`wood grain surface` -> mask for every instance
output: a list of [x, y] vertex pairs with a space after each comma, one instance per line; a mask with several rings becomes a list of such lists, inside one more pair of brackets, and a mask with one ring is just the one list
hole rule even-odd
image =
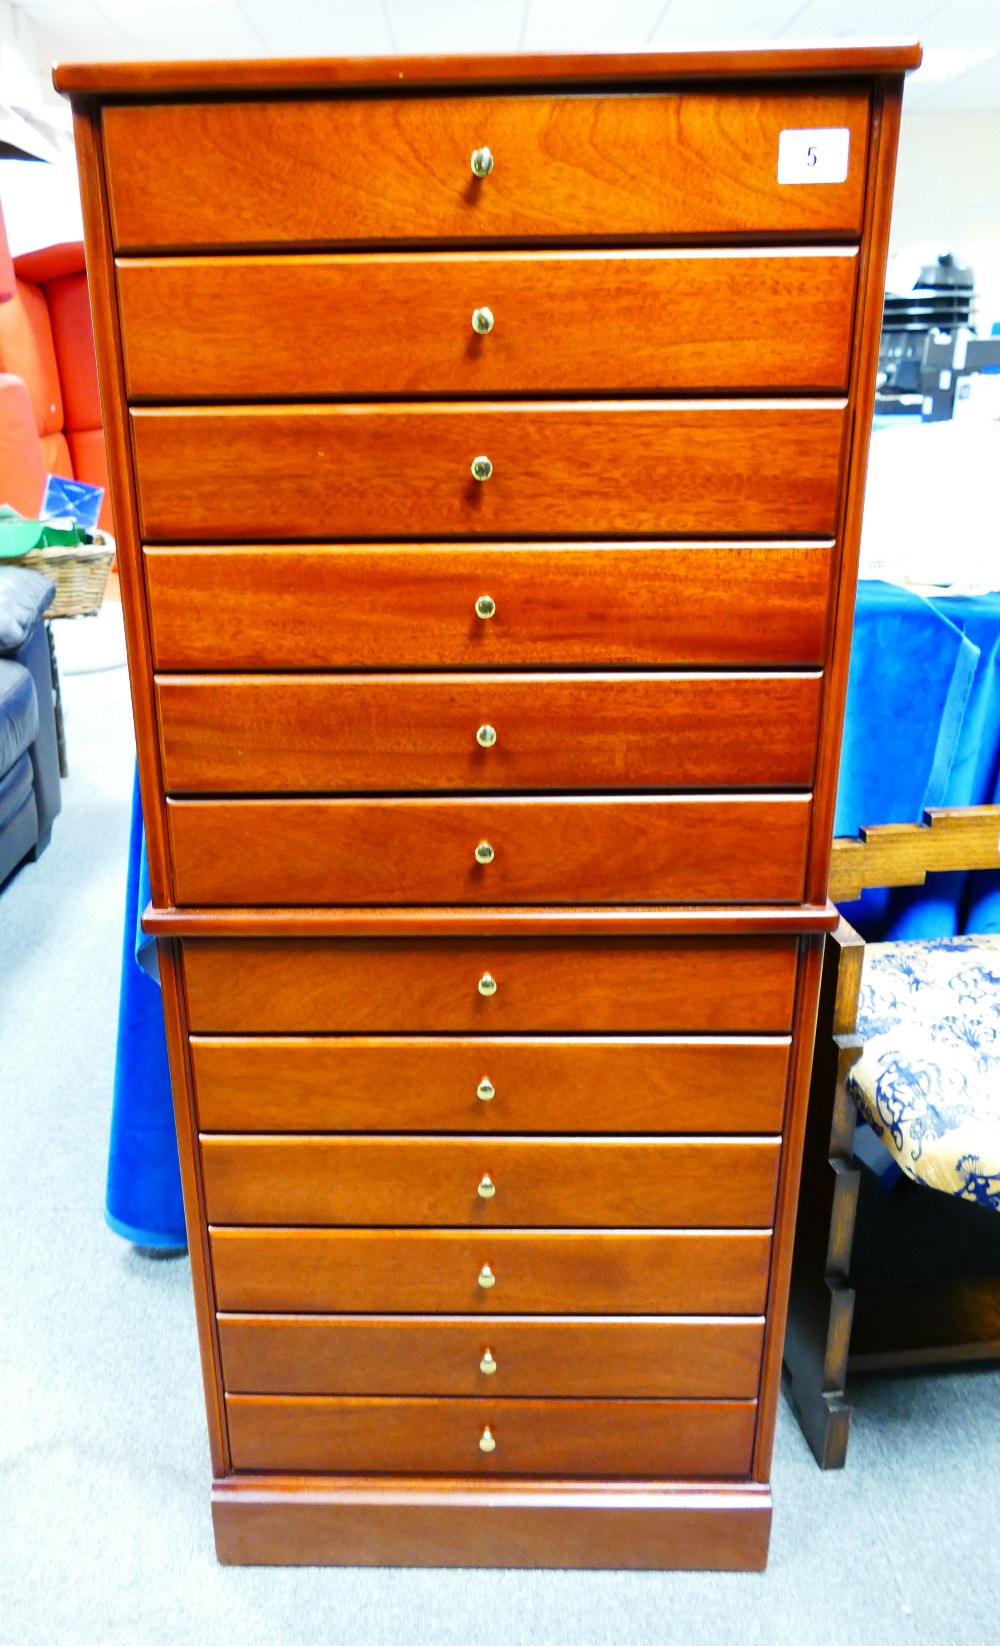
[[[607, 1228], [770, 1227], [773, 1221], [780, 1142], [779, 1138], [665, 1139], [496, 1138], [484, 1139], [229, 1135], [201, 1137], [201, 1154], [207, 1216], [212, 1224], [434, 1227], [603, 1227]], [[494, 1191], [491, 1199], [481, 1197], [483, 1182]]]
[[465, 89], [471, 85], [592, 85], [602, 80], [630, 89], [664, 79], [680, 84], [736, 80], [810, 82], [863, 75], [896, 75], [920, 65], [921, 48], [914, 39], [898, 37], [894, 40], [827, 43], [823, 48], [783, 41], [755, 47], [682, 47], [664, 51], [609, 53], [506, 53], [329, 57], [165, 62], [89, 62], [56, 64], [52, 76], [57, 89], [85, 100], [95, 95], [125, 93], [138, 97], [201, 91], [214, 93], [258, 91], [273, 94], [303, 89], [331, 91], [380, 87], [394, 91], [449, 85]]
[[218, 1558], [224, 1564], [364, 1566], [658, 1570], [764, 1570], [772, 1513], [770, 1488], [752, 1484], [607, 1480], [475, 1479], [468, 1477], [267, 1475], [243, 1474], [213, 1483], [212, 1508]]
[[95, 354], [101, 398], [101, 415], [94, 420], [102, 423], [108, 473], [108, 491], [112, 510], [132, 710], [136, 736], [136, 762], [143, 808], [151, 897], [163, 905], [172, 901], [162, 778], [152, 690], [151, 642], [146, 610], [130, 430], [122, 364], [120, 322], [114, 292], [114, 262], [111, 244], [99, 111], [87, 105], [74, 109], [73, 128], [76, 148]]
[[[632, 1475], [642, 1478], [738, 1478], [748, 1475], [756, 1415], [756, 1402], [640, 1401], [489, 1399], [474, 1400], [380, 1399], [231, 1395], [226, 1399], [235, 1470], [370, 1471], [429, 1473], [460, 1471], [476, 1476], [515, 1475]], [[496, 1449], [484, 1453], [478, 1442], [489, 1425]]]
[[[701, 534], [829, 535], [836, 529], [845, 404], [840, 400], [638, 401], [488, 401], [467, 403], [242, 406], [134, 409], [131, 414], [140, 513], [145, 539], [168, 542], [406, 537], [482, 537]], [[479, 455], [489, 458], [494, 472], [484, 483], [473, 479], [470, 466]]]
[[830, 901], [816, 905], [622, 905], [470, 907], [439, 905], [435, 907], [373, 908], [330, 905], [272, 906], [264, 909], [235, 906], [224, 908], [146, 906], [139, 919], [143, 932], [168, 937], [244, 939], [409, 938], [473, 936], [478, 938], [641, 937], [682, 937], [701, 936], [739, 938], [772, 935], [795, 936], [834, 931], [840, 916]]
[[[417, 676], [264, 675], [159, 676], [157, 698], [166, 789], [175, 793], [315, 793], [743, 788], [806, 789], [812, 781], [822, 676], [818, 674], [624, 674]], [[484, 749], [475, 735], [484, 722], [494, 727], [496, 742]]]
[[876, 386], [891, 222], [893, 187], [903, 90], [901, 80], [874, 100], [870, 158], [865, 199], [865, 233], [859, 271], [856, 341], [852, 356], [850, 428], [844, 454], [844, 505], [842, 510], [841, 545], [830, 611], [830, 660], [825, 679], [816, 809], [807, 881], [808, 897], [827, 894], [850, 660], [868, 460]]
[[[162, 670], [361, 668], [664, 665], [807, 665], [822, 662], [833, 544], [829, 542], [683, 543], [519, 546], [512, 544], [312, 547], [218, 546], [146, 548], [144, 562], [156, 667]], [[496, 612], [486, 621], [475, 613], [480, 596], [490, 596]]]
[[[638, 1133], [776, 1132], [781, 1128], [789, 1050], [789, 1037], [759, 1038], [559, 1038], [374, 1036], [300, 1037], [254, 1035], [246, 1037], [191, 1037], [191, 1056], [200, 1129], [212, 1132], [289, 1132]], [[478, 1095], [484, 1080], [493, 1095]]]
[[183, 1198], [186, 1235], [213, 1475], [217, 1477], [229, 1471], [230, 1459], [224, 1404], [223, 1377], [218, 1343], [216, 1305], [207, 1220], [205, 1214], [203, 1185], [183, 993], [183, 979], [179, 943], [159, 940], [156, 947], [176, 1141], [176, 1155]]
[[[767, 1231], [570, 1232], [230, 1229], [210, 1231], [218, 1306], [222, 1311], [419, 1312], [490, 1315], [571, 1313], [575, 1314], [761, 1313], [766, 1294], [771, 1242]], [[492, 1268], [496, 1284], [488, 1291], [477, 1283], [484, 1263]]]
[[[238, 1393], [474, 1396], [478, 1395], [629, 1398], [756, 1398], [764, 1323], [758, 1318], [725, 1317], [556, 1319], [401, 1316], [225, 1315], [218, 1322], [226, 1389]], [[480, 1367], [488, 1350], [495, 1370], [486, 1374]]]
[[[118, 249], [509, 240], [640, 240], [764, 234], [857, 234], [860, 230], [869, 106], [861, 88], [830, 91], [666, 91], [651, 95], [465, 95], [458, 97], [182, 102], [106, 107], [103, 122], [114, 231]], [[783, 128], [847, 128], [851, 133], [848, 177], [844, 183], [789, 187], [777, 182], [778, 140]], [[489, 145], [496, 165], [485, 179], [471, 174], [472, 151]]]
[[[647, 799], [629, 795], [612, 798], [347, 799], [341, 800], [170, 800], [168, 821], [178, 905], [356, 904], [361, 905], [470, 905], [694, 902], [798, 902], [802, 897], [811, 800], [809, 796], [701, 796]], [[495, 851], [485, 866], [474, 855], [484, 841]]]
[[[192, 400], [463, 395], [546, 392], [567, 393], [758, 390], [844, 391], [849, 365], [857, 250], [849, 248], [764, 250], [409, 253], [378, 255], [118, 259], [117, 269], [128, 391], [133, 400]], [[493, 329], [481, 336], [472, 327], [472, 312], [485, 306], [492, 312]]]
[[[181, 943], [189, 1024], [194, 1031], [233, 1033], [367, 1031], [507, 1033], [537, 1031], [784, 1032], [791, 1027], [798, 945], [792, 937], [704, 938], [488, 938], [389, 939], [187, 939]], [[495, 978], [496, 994], [480, 995], [477, 982], [486, 971]]]

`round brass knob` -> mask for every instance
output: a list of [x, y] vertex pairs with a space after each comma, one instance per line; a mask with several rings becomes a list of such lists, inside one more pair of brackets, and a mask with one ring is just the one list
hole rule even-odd
[[475, 149], [471, 157], [471, 168], [474, 175], [478, 178], [484, 178], [490, 174], [494, 166], [494, 158], [490, 150], [486, 145]]
[[487, 1425], [483, 1430], [479, 1443], [480, 1450], [486, 1453], [490, 1453], [496, 1449], [496, 1441], [490, 1429]]
[[480, 1371], [485, 1375], [493, 1375], [497, 1370], [497, 1363], [490, 1349], [488, 1347], [484, 1352], [480, 1364]]
[[477, 743], [483, 748], [489, 748], [496, 744], [497, 738], [497, 734], [493, 726], [487, 723], [482, 725], [477, 729], [476, 736]]
[[485, 335], [492, 331], [495, 323], [493, 312], [486, 305], [475, 309], [472, 315], [472, 326], [474, 331], [481, 336]]
[[475, 861], [481, 865], [487, 865], [493, 861], [495, 854], [494, 849], [490, 843], [486, 841], [481, 841], [475, 849]]
[[488, 1264], [484, 1264], [478, 1276], [478, 1283], [481, 1288], [486, 1289], [491, 1289], [495, 1284], [495, 1276]]
[[495, 1088], [489, 1079], [484, 1077], [479, 1084], [477, 1088], [477, 1097], [483, 1101], [490, 1101], [496, 1096]]
[[474, 479], [478, 482], [486, 482], [493, 473], [493, 465], [488, 456], [481, 455], [474, 458], [471, 467], [471, 472]]
[[485, 621], [491, 619], [495, 615], [496, 609], [495, 601], [489, 595], [485, 595], [479, 597], [476, 601], [475, 609], [477, 617]]
[[484, 1174], [477, 1187], [477, 1192], [480, 1197], [484, 1199], [492, 1199], [496, 1193], [496, 1189], [492, 1180], [488, 1174]]
[[497, 983], [490, 973], [485, 972], [481, 977], [478, 983], [478, 992], [484, 996], [491, 996], [495, 994], [497, 990]]

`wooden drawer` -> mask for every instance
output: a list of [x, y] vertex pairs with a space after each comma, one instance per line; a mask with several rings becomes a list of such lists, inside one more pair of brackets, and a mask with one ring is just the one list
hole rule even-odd
[[[861, 233], [869, 100], [864, 90], [817, 91], [668, 91], [655, 94], [497, 95], [166, 102], [104, 108], [103, 128], [114, 238], [119, 249], [452, 241], [483, 239], [651, 239], [705, 235]], [[787, 128], [847, 128], [851, 134], [847, 180], [838, 184], [787, 185], [777, 180], [779, 135]], [[472, 176], [471, 153], [487, 145], [496, 161], [488, 177]]]
[[[756, 1421], [756, 1402], [634, 1401], [485, 1399], [477, 1400], [379, 1399], [227, 1395], [226, 1408], [233, 1467], [237, 1471], [440, 1474], [573, 1476], [599, 1474], [640, 1478], [739, 1477], [750, 1473]], [[480, 1443], [487, 1429], [495, 1445], [484, 1453]]]
[[689, 1227], [771, 1227], [781, 1143], [778, 1138], [633, 1140], [553, 1138], [438, 1139], [238, 1136], [203, 1136], [201, 1149], [206, 1215], [212, 1224], [357, 1226], [654, 1228]]
[[[362, 1031], [509, 1033], [523, 1031], [783, 1032], [792, 1024], [798, 945], [793, 937], [762, 937], [736, 940], [696, 938], [526, 939], [507, 938], [355, 939], [184, 939], [182, 949], [189, 1024], [193, 1031], [232, 1033]], [[483, 995], [477, 985], [486, 972], [497, 982], [495, 994]]]
[[[464, 395], [550, 391], [568, 393], [758, 390], [841, 391], [847, 389], [857, 257], [855, 248], [782, 251], [759, 250], [448, 253], [345, 256], [120, 260], [117, 269], [128, 393], [139, 400]], [[476, 334], [471, 316], [485, 307], [494, 321], [488, 334]]]
[[[156, 687], [165, 787], [176, 793], [284, 793], [751, 788], [808, 788], [812, 781], [823, 676], [819, 674], [642, 674], [421, 676], [237, 675], [159, 677]], [[484, 749], [477, 739], [482, 727], [492, 727], [495, 741]]]
[[500, 1396], [753, 1398], [757, 1395], [763, 1342], [763, 1319], [725, 1318], [556, 1320], [400, 1317], [220, 1315], [217, 1320], [225, 1387], [234, 1393]]
[[[172, 542], [227, 539], [308, 538], [458, 537], [726, 534], [827, 535], [835, 531], [845, 409], [843, 401], [634, 401], [237, 406], [131, 411], [140, 517], [144, 538]], [[480, 484], [470, 467], [480, 455], [489, 458], [494, 472]]]
[[[211, 1229], [211, 1246], [217, 1305], [223, 1311], [263, 1311], [483, 1314], [761, 1314], [765, 1305], [771, 1240], [767, 1231], [564, 1232], [271, 1229]], [[496, 1284], [485, 1290], [478, 1281], [485, 1265], [491, 1270]]]
[[[365, 668], [662, 665], [807, 665], [822, 662], [831, 564], [830, 542], [569, 546], [422, 545], [291, 548], [252, 546], [147, 549], [144, 555], [155, 665], [165, 670]], [[475, 607], [487, 596], [496, 610], [481, 620]]]
[[[342, 905], [503, 905], [522, 904], [795, 903], [802, 897], [811, 807], [811, 796], [739, 796], [735, 797], [510, 799], [212, 800], [171, 801], [167, 809], [176, 904], [193, 906]], [[483, 865], [474, 853], [482, 845], [493, 849], [493, 860]]]
[[782, 1128], [790, 1044], [787, 1037], [768, 1039], [599, 1038], [561, 1039], [380, 1037], [301, 1038], [283, 1037], [211, 1038], [192, 1036], [190, 1046], [200, 1129], [211, 1132], [386, 1132], [768, 1133]]

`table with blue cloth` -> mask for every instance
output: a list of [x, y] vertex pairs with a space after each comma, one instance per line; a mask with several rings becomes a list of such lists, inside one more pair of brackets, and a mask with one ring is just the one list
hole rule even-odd
[[[866, 825], [919, 821], [925, 808], [1000, 803], [1000, 595], [925, 597], [899, 586], [878, 582], [859, 584], [834, 834], [850, 836]], [[932, 875], [925, 888], [867, 891], [858, 902], [841, 906], [845, 917], [870, 941], [1000, 932], [1000, 870]]]
[[[1000, 803], [1000, 595], [926, 598], [896, 585], [866, 581], [859, 585], [835, 831], [847, 835], [874, 823], [918, 821], [927, 806]], [[106, 1209], [109, 1226], [137, 1245], [170, 1248], [184, 1244], [184, 1222], [161, 1004], [155, 966], [155, 945], [141, 933], [138, 922], [149, 895], [138, 788], [134, 795], [125, 916], [118, 1042]], [[870, 940], [1000, 932], [1000, 871], [933, 876], [926, 889], [867, 892], [858, 903], [843, 906], [846, 917]]]

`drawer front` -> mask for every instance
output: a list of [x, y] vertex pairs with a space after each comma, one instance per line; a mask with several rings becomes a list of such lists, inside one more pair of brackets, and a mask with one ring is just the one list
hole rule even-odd
[[745, 1138], [625, 1141], [617, 1139], [438, 1139], [251, 1136], [203, 1136], [201, 1149], [206, 1215], [212, 1224], [357, 1226], [504, 1227], [771, 1227], [781, 1141], [777, 1138]]
[[[502, 402], [431, 404], [260, 406], [133, 410], [131, 414], [140, 515], [145, 538], [170, 542], [281, 537], [375, 538], [412, 535], [451, 537], [568, 536], [708, 533], [828, 535], [834, 531], [846, 406], [840, 401], [746, 401]], [[471, 473], [474, 458], [485, 456], [493, 466], [489, 478], [479, 483]]]
[[200, 1129], [209, 1132], [284, 1132], [681, 1133], [765, 1133], [781, 1131], [790, 1046], [788, 1038], [716, 1040], [651, 1039], [377, 1038], [212, 1038], [193, 1036], [190, 1045]]
[[524, 1396], [632, 1398], [753, 1398], [757, 1396], [763, 1343], [763, 1320], [755, 1318], [558, 1320], [450, 1318], [254, 1316], [221, 1315], [218, 1324], [224, 1383], [234, 1393], [480, 1396]]
[[[179, 793], [292, 793], [595, 789], [809, 788], [813, 776], [822, 676], [818, 674], [621, 674], [497, 676], [171, 676], [159, 678], [156, 688], [166, 788]], [[478, 739], [492, 726], [495, 741], [485, 748]]]
[[844, 391], [848, 380], [857, 252], [849, 248], [828, 251], [560, 252], [122, 260], [117, 268], [128, 394], [153, 400], [464, 395], [521, 392], [630, 392], [759, 390]]
[[[828, 543], [608, 545], [596, 546], [403, 546], [276, 548], [266, 546], [146, 549], [145, 563], [155, 663], [160, 670], [372, 668], [660, 665], [808, 665], [822, 662], [833, 547]], [[476, 614], [481, 597], [493, 605], [491, 617]]]
[[[196, 1032], [453, 1031], [482, 1034], [540, 1031], [783, 1032], [791, 1027], [797, 963], [797, 941], [787, 936], [736, 940], [694, 938], [532, 939], [187, 939], [181, 943], [190, 1028]], [[483, 994], [478, 985], [487, 973], [497, 985], [493, 994]]]
[[[566, 237], [594, 239], [769, 233], [861, 233], [869, 102], [863, 91], [781, 93], [671, 91], [645, 95], [520, 95], [161, 103], [105, 108], [103, 128], [114, 238], [119, 249], [458, 241], [496, 237], [527, 240]], [[779, 135], [787, 128], [848, 128], [848, 175], [842, 183], [801, 186], [778, 183]], [[473, 151], [486, 145], [496, 160], [490, 174], [478, 180], [470, 169]]]
[[[616, 799], [252, 800], [172, 801], [167, 806], [176, 903], [195, 906], [616, 904], [798, 902], [802, 895], [812, 797], [774, 796], [640, 799], [626, 795]], [[493, 852], [490, 862], [476, 860], [479, 848]]]
[[[771, 1240], [766, 1231], [564, 1232], [365, 1230], [214, 1228], [210, 1230], [217, 1305], [222, 1311], [385, 1312], [498, 1315], [521, 1314], [761, 1314], [765, 1305]], [[495, 1280], [488, 1289], [479, 1284], [485, 1265]]]
[[[374, 1473], [573, 1476], [594, 1474], [633, 1477], [736, 1477], [750, 1474], [757, 1402], [634, 1401], [366, 1399], [228, 1395], [226, 1406], [233, 1467], [237, 1471], [284, 1471], [330, 1473]], [[485, 1452], [480, 1444], [484, 1437], [494, 1445]]]

